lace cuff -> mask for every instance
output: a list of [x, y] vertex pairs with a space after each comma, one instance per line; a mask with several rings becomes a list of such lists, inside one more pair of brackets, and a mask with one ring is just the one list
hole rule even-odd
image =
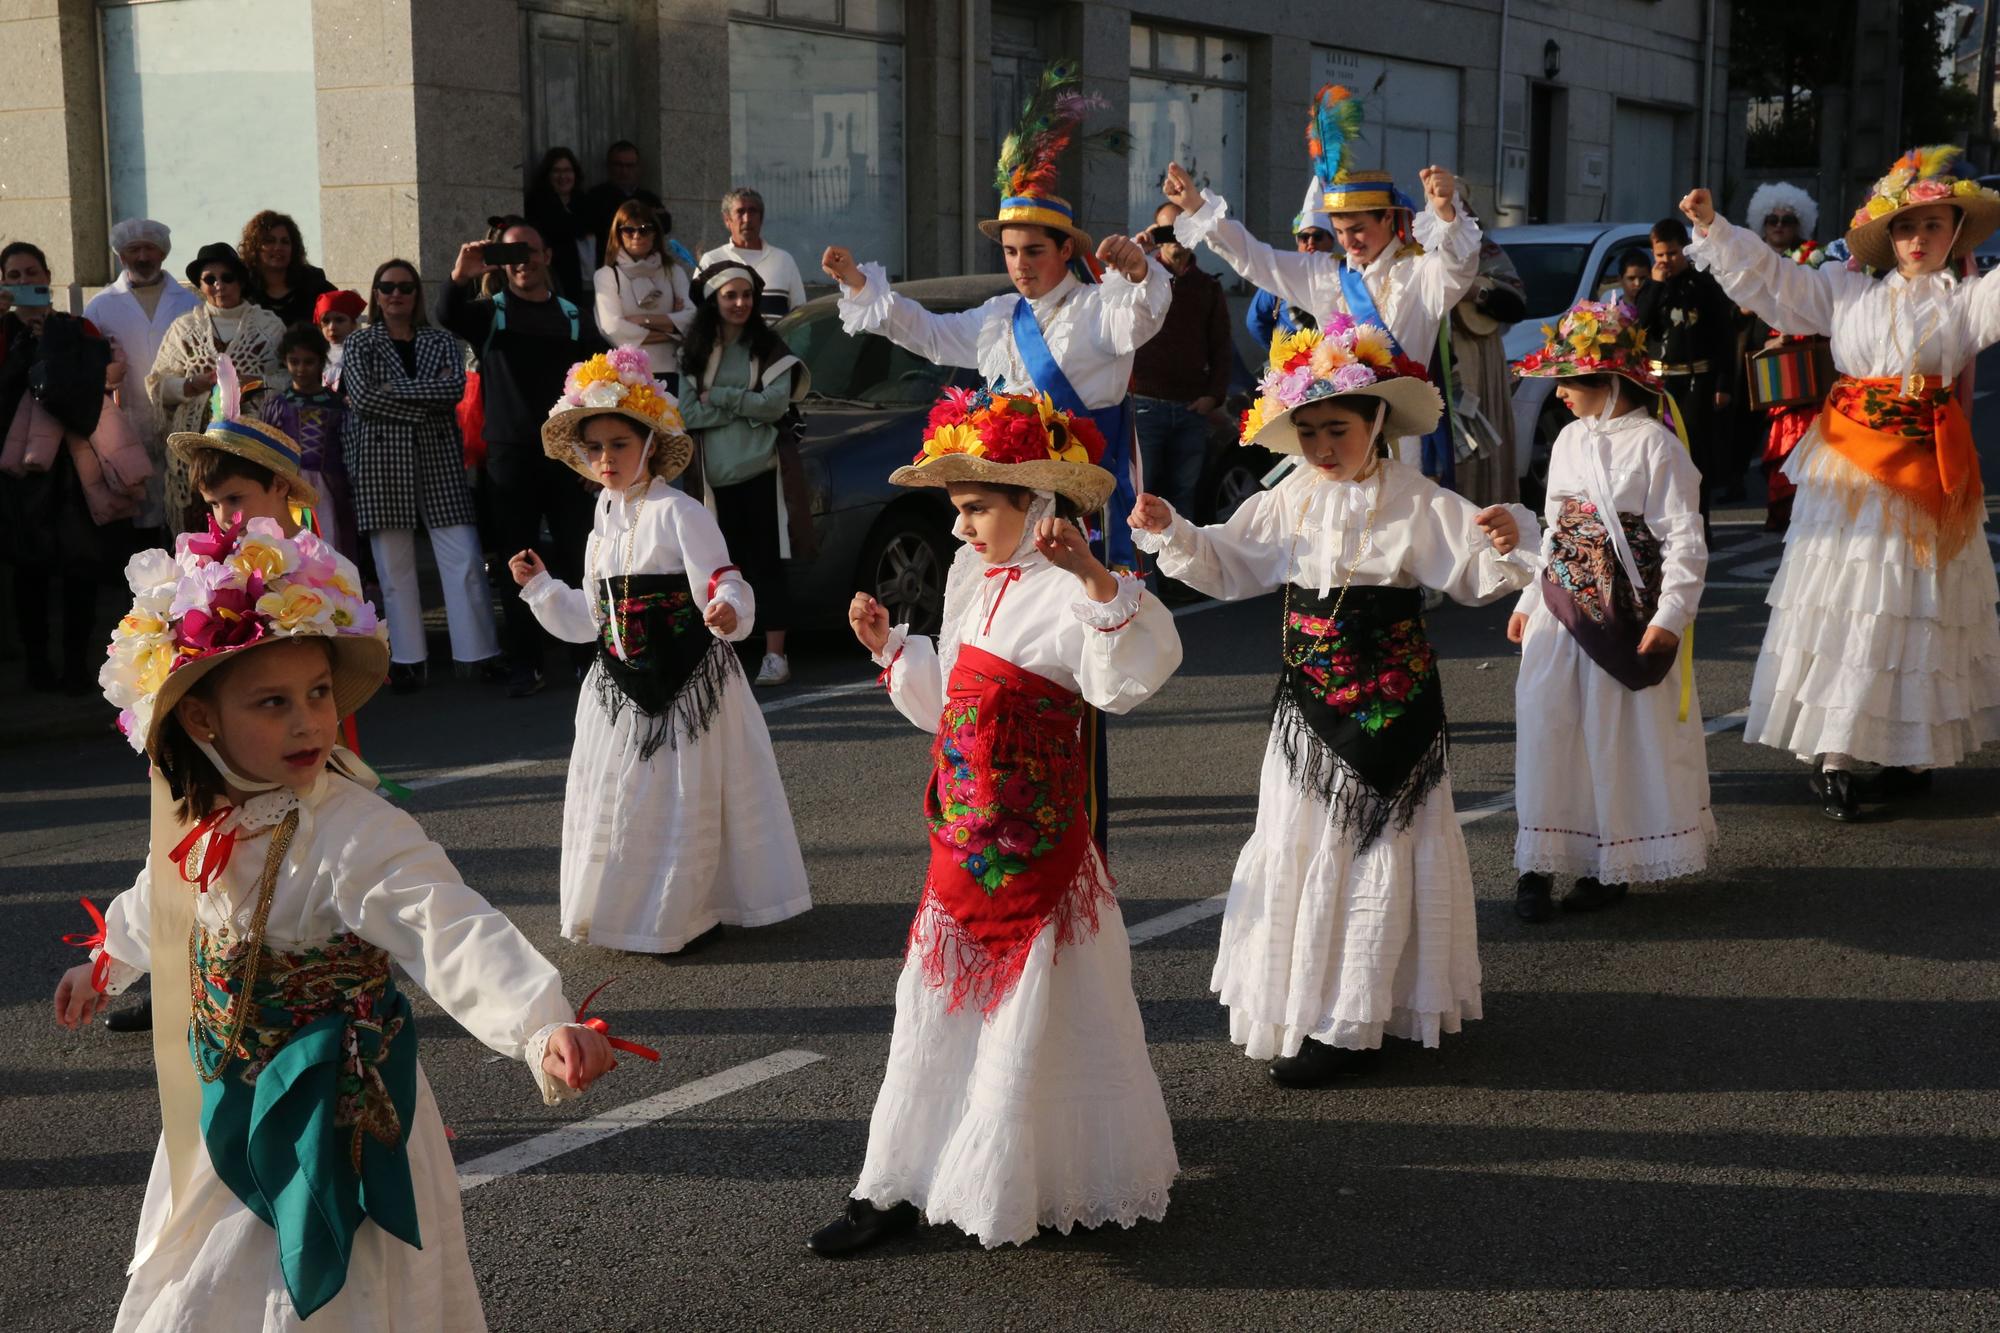
[[1109, 602], [1097, 602], [1087, 597], [1072, 602], [1072, 612], [1080, 622], [1101, 632], [1116, 632], [1131, 623], [1138, 613], [1144, 593], [1144, 584], [1140, 579], [1130, 576], [1118, 576], [1118, 592]]
[[105, 983], [102, 993], [108, 996], [121, 994], [141, 977], [145, 975], [145, 969], [127, 964], [107, 954], [101, 945], [91, 950], [89, 958], [94, 964], [101, 956], [106, 960]]
[[544, 1070], [543, 1061], [548, 1043], [557, 1030], [564, 1028], [576, 1028], [583, 1030], [582, 1025], [568, 1022], [547, 1024], [533, 1035], [527, 1044], [525, 1060], [541, 1094], [545, 1105], [554, 1106], [582, 1096], [582, 1092], [571, 1088]]
[[885, 270], [881, 264], [873, 261], [859, 265], [865, 283], [859, 292], [854, 292], [842, 285], [837, 307], [844, 332], [851, 333], [878, 331], [885, 324], [889, 316], [892, 295]]
[[903, 651], [909, 637], [909, 628], [908, 623], [894, 627], [889, 635], [880, 651], [871, 654], [871, 659], [886, 672], [893, 667]]
[[1206, 240], [1219, 222], [1229, 215], [1229, 206], [1222, 196], [1204, 191], [1204, 201], [1201, 207], [1193, 212], [1180, 214], [1173, 223], [1176, 240], [1185, 247], [1192, 248], [1195, 244]]
[[1167, 550], [1173, 545], [1179, 530], [1186, 520], [1169, 505], [1170, 521], [1166, 528], [1156, 533], [1136, 528], [1131, 529], [1132, 542], [1138, 550], [1157, 555]]
[[1748, 261], [1756, 255], [1751, 246], [1763, 247], [1762, 238], [1744, 228], [1737, 227], [1718, 211], [1709, 226], [1690, 228], [1691, 242], [1686, 249], [1686, 257], [1692, 266], [1703, 272], [1728, 272], [1748, 267]]
[[1462, 196], [1455, 196], [1453, 201], [1456, 217], [1448, 222], [1439, 217], [1427, 207], [1418, 208], [1411, 225], [1412, 237], [1429, 253], [1440, 252], [1459, 260], [1476, 257], [1481, 247], [1480, 233], [1467, 211]]
[[520, 587], [520, 596], [523, 601], [532, 605], [552, 594], [553, 590], [561, 586], [545, 568], [539, 572], [526, 584]]

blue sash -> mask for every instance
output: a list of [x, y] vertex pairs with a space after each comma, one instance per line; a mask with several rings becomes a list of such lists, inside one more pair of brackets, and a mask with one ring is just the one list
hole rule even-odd
[[1114, 476], [1116, 484], [1104, 523], [1104, 537], [1098, 553], [1109, 568], [1135, 568], [1135, 552], [1126, 520], [1136, 500], [1130, 468], [1134, 423], [1129, 396], [1110, 407], [1089, 410], [1052, 355], [1028, 299], [1018, 297], [1011, 322], [1014, 341], [1036, 390], [1046, 394], [1060, 411], [1091, 417], [1106, 441], [1106, 449], [1101, 465]]
[[1405, 356], [1404, 350], [1381, 315], [1361, 273], [1342, 260], [1338, 271], [1348, 314], [1358, 322], [1378, 326], [1387, 333], [1392, 351], [1398, 357]]

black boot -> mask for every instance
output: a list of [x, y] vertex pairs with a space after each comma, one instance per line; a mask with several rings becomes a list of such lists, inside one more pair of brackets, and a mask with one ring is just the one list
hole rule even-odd
[[1626, 883], [1605, 884], [1593, 877], [1583, 877], [1578, 880], [1569, 894], [1564, 897], [1561, 904], [1563, 910], [1571, 912], [1586, 912], [1595, 911], [1615, 904], [1626, 896], [1629, 887]]
[[1821, 811], [1827, 818], [1840, 822], [1859, 822], [1862, 817], [1855, 791], [1854, 776], [1848, 770], [1816, 767], [1810, 781], [1811, 788], [1821, 801]]
[[153, 1026], [152, 1003], [149, 995], [135, 1004], [108, 1014], [104, 1021], [107, 1030], [121, 1033], [150, 1032]]
[[1552, 878], [1546, 874], [1532, 873], [1522, 874], [1517, 881], [1514, 909], [1518, 918], [1531, 923], [1546, 922], [1553, 915], [1552, 890]]
[[866, 1200], [850, 1199], [841, 1217], [814, 1232], [807, 1241], [809, 1250], [824, 1258], [840, 1258], [850, 1256], [883, 1241], [913, 1230], [921, 1219], [917, 1208], [907, 1200], [882, 1210]]
[[1379, 1048], [1371, 1050], [1348, 1050], [1309, 1038], [1302, 1042], [1298, 1055], [1273, 1060], [1267, 1071], [1272, 1081], [1286, 1088], [1319, 1088], [1334, 1082], [1361, 1077], [1374, 1071], [1380, 1062], [1381, 1052]]

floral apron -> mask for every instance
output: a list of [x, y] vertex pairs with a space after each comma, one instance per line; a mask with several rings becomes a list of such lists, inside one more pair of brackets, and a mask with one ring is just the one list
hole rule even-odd
[[1082, 871], [1092, 838], [1090, 762], [1084, 732], [1088, 710], [1080, 696], [981, 649], [962, 646], [949, 679], [925, 802], [932, 847], [924, 903], [910, 934], [914, 948], [928, 919], [933, 921], [922, 962], [930, 985], [951, 987], [951, 1010], [973, 995], [989, 1015], [1018, 982], [1034, 941], [1051, 919], [1057, 924], [1057, 948], [1095, 935], [1102, 885]]
[[187, 1039], [194, 1066], [201, 1073], [201, 1130], [215, 1173], [246, 1207], [277, 1232], [279, 1264], [292, 1304], [303, 1320], [332, 1299], [343, 1287], [354, 1236], [365, 1219], [413, 1247], [422, 1248], [406, 1143], [417, 1087], [416, 1033], [408, 1001], [395, 986], [387, 953], [350, 933], [293, 953], [260, 946], [245, 1017], [232, 1042], [230, 1010], [253, 960], [246, 940], [225, 943], [198, 926], [188, 941], [193, 1011]]
[[629, 706], [647, 719], [640, 734], [640, 759], [649, 761], [661, 747], [676, 748], [681, 737], [691, 742], [704, 735], [716, 715], [730, 671], [736, 668], [734, 650], [707, 629], [685, 573], [622, 575], [595, 581], [601, 620], [595, 679], [599, 702], [611, 723]]
[[1619, 512], [1615, 516], [1640, 579], [1635, 585], [1620, 557], [1603, 508], [1589, 500], [1569, 495], [1564, 498], [1554, 529], [1540, 587], [1545, 603], [1594, 663], [1631, 691], [1644, 690], [1662, 682], [1676, 663], [1674, 651], [1639, 654], [1638, 646], [1657, 607], [1662, 579], [1661, 547], [1641, 515]]
[[1405, 829], [1420, 805], [1446, 774], [1445, 714], [1434, 652], [1423, 625], [1421, 588], [1359, 587], [1315, 596], [1296, 586], [1289, 588], [1284, 633], [1284, 668], [1274, 702], [1274, 728], [1292, 781], [1301, 793], [1327, 806], [1334, 824], [1365, 849], [1386, 829]]

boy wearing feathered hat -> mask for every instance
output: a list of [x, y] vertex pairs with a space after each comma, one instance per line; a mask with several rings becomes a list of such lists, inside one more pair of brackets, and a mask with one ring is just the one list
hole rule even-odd
[[1700, 232], [1689, 257], [1765, 321], [1790, 333], [1827, 335], [1839, 379], [1782, 470], [1798, 488], [1782, 562], [1769, 598], [1773, 610], [1753, 679], [1745, 735], [1750, 741], [1788, 750], [1815, 766], [1811, 786], [1827, 817], [1846, 822], [1861, 817], [1862, 771], [1874, 764], [1884, 769], [1876, 790], [1890, 796], [1929, 789], [1931, 774], [2000, 737], [2000, 589], [1984, 532], [1986, 512], [1978, 455], [1957, 382], [1980, 350], [2000, 340], [2000, 278], [1961, 279], [1951, 268], [2000, 226], [2000, 195], [1954, 169], [1960, 150], [1949, 145], [1914, 149], [1896, 161], [1851, 220], [1846, 238], [1854, 262], [1801, 266], [1718, 214], [1707, 189], [1690, 191], [1681, 209]]
[[[941, 316], [892, 291], [880, 264], [859, 265], [845, 247], [829, 247], [823, 255], [822, 268], [842, 289], [839, 312], [848, 332], [877, 332], [936, 363], [977, 369], [993, 391], [1046, 394], [1065, 412], [1090, 415], [1107, 442], [1106, 468], [1116, 480], [1106, 530], [1111, 564], [1129, 564], [1131, 544], [1123, 519], [1135, 494], [1131, 478], [1133, 422], [1128, 393], [1134, 353], [1165, 323], [1172, 297], [1168, 275], [1130, 238], [1113, 234], [1098, 244], [1077, 224], [1070, 204], [1055, 193], [1060, 155], [1094, 101], [1078, 91], [1075, 67], [1059, 62], [1049, 67], [1018, 128], [1003, 144], [999, 167], [1000, 208], [996, 217], [979, 223], [981, 232], [1001, 245], [1017, 295], [996, 297], [969, 311]], [[1105, 269], [1101, 281], [1092, 280], [1095, 266]]]
[[1517, 916], [1536, 923], [1552, 916], [1552, 875], [1578, 877], [1562, 904], [1566, 911], [1591, 911], [1617, 903], [1633, 883], [1666, 879], [1702, 871], [1714, 838], [1701, 711], [1693, 680], [1690, 627], [1702, 591], [1707, 554], [1698, 505], [1699, 478], [1686, 448], [1654, 415], [1662, 385], [1647, 363], [1643, 333], [1623, 304], [1585, 301], [1545, 328], [1546, 345], [1516, 363], [1517, 375], [1556, 379], [1555, 393], [1577, 418], [1560, 432], [1549, 457], [1542, 576], [1522, 594], [1506, 633], [1522, 650], [1516, 689]]
[[[1459, 200], [1457, 181], [1447, 169], [1432, 165], [1421, 172], [1426, 206], [1420, 209], [1396, 187], [1389, 173], [1350, 168], [1347, 160], [1362, 129], [1362, 104], [1344, 87], [1328, 84], [1319, 90], [1307, 134], [1317, 192], [1344, 256], [1315, 252], [1283, 254], [1253, 237], [1242, 224], [1230, 218], [1228, 201], [1195, 185], [1179, 163], [1169, 165], [1162, 193], [1185, 210], [1173, 225], [1183, 246], [1204, 243], [1249, 282], [1322, 319], [1335, 311], [1386, 330], [1394, 350], [1426, 373], [1437, 347], [1442, 322], [1479, 275], [1480, 231]], [[1419, 458], [1420, 439], [1398, 440], [1397, 455], [1413, 463]]]
[[1281, 674], [1259, 782], [1256, 827], [1235, 864], [1211, 987], [1229, 1011], [1230, 1038], [1284, 1087], [1316, 1087], [1368, 1071], [1390, 1037], [1432, 1045], [1482, 1014], [1474, 890], [1451, 793], [1442, 682], [1422, 614], [1426, 588], [1476, 606], [1518, 590], [1532, 579], [1538, 528], [1520, 505], [1480, 509], [1388, 454], [1390, 441], [1435, 430], [1443, 407], [1437, 391], [1379, 328], [1334, 311], [1320, 329], [1277, 338], [1242, 440], [1303, 461], [1281, 484], [1252, 496], [1223, 524], [1198, 528], [1155, 496], [1142, 496], [1132, 518], [1142, 548], [1158, 552], [1161, 572], [1215, 598], [1238, 601], [1283, 591]]

